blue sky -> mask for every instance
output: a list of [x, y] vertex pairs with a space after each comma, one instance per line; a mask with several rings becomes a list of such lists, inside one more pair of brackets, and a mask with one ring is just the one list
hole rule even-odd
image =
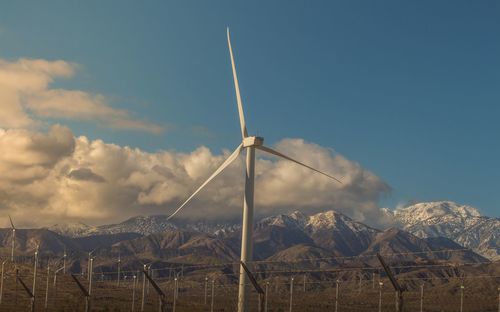
[[165, 126], [166, 131], [159, 135], [130, 131], [113, 130], [84, 121], [56, 120], [71, 128], [75, 134], [150, 151], [167, 150], [190, 151], [201, 145], [207, 146], [215, 152], [236, 146], [240, 138], [235, 100], [225, 34], [226, 25], [230, 27], [249, 132], [261, 135], [271, 144], [283, 138], [300, 138], [331, 148], [375, 173], [392, 187], [392, 194], [380, 204], [391, 206], [409, 201], [450, 200], [477, 207], [485, 214], [499, 217], [500, 146], [498, 139], [500, 132], [500, 3], [496, 1], [317, 1], [313, 2], [299, 1], [140, 1], [17, 1], [0, 4], [0, 58], [14, 60], [21, 57], [65, 60], [79, 64], [78, 74], [72, 79], [55, 81], [56, 87], [81, 89], [106, 95], [115, 107], [133, 111], [135, 117]]

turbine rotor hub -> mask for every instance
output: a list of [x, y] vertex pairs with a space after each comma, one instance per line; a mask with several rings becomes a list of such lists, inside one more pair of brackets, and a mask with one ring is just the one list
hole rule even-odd
[[255, 136], [251, 136], [249, 137], [245, 137], [243, 140], [243, 147], [260, 146], [262, 146], [264, 141], [264, 138], [262, 137]]

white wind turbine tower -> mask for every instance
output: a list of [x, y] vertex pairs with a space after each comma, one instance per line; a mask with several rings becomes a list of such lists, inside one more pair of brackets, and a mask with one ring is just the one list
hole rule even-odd
[[10, 216], [9, 214], [9, 218], [11, 225], [12, 233], [12, 237], [11, 254], [11, 262], [14, 262], [14, 258], [15, 242], [15, 237], [16, 229]]
[[[229, 29], [227, 29], [227, 37], [237, 102], [242, 136], [242, 142], [235, 150], [209, 178], [179, 207], [167, 218], [170, 219], [176, 215], [188, 202], [212, 180], [217, 176], [237, 158], [244, 148], [246, 151], [246, 164], [245, 187], [243, 209], [241, 255], [240, 259], [244, 264], [252, 260], [253, 213], [254, 193], [255, 152], [255, 149], [257, 149], [288, 160], [321, 174], [340, 183], [342, 182], [336, 178], [289, 157], [277, 151], [263, 145], [264, 138], [255, 136], [249, 136], [246, 127], [242, 103], [230, 39]], [[245, 312], [247, 305], [247, 287], [246, 285], [247, 277], [244, 270], [240, 264], [239, 283], [238, 306], [238, 312]]]

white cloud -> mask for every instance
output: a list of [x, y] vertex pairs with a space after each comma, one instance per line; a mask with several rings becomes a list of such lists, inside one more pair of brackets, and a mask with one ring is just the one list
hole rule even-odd
[[[0, 147], [4, 153], [0, 157], [0, 207], [14, 216], [19, 224], [30, 225], [50, 225], [61, 221], [78, 220], [95, 224], [120, 221], [137, 214], [170, 213], [181, 203], [220, 165], [229, 154], [215, 155], [206, 147], [200, 147], [190, 153], [167, 151], [150, 153], [137, 149], [104, 143], [100, 140], [91, 141], [85, 137], [74, 138], [68, 128], [55, 126], [46, 134], [23, 130], [0, 131]], [[296, 139], [286, 139], [277, 144], [278, 150], [332, 174], [343, 178], [343, 184], [336, 183], [331, 180], [285, 160], [258, 159], [256, 167], [256, 213], [265, 215], [293, 209], [298, 209], [307, 212], [334, 208], [367, 223], [376, 223], [380, 215], [377, 205], [380, 196], [389, 190], [388, 186], [376, 176], [359, 165], [323, 147]], [[244, 169], [243, 156], [206, 187], [181, 213], [179, 217], [216, 218], [240, 217], [243, 195]]]
[[78, 90], [51, 89], [50, 84], [57, 78], [69, 78], [73, 76], [77, 68], [75, 64], [60, 60], [50, 61], [39, 59], [22, 59], [12, 62], [0, 59], [0, 127], [7, 128], [24, 128], [37, 126], [40, 119], [52, 118], [85, 120], [97, 123], [104, 126], [121, 129], [129, 129], [157, 133], [163, 130], [160, 126], [132, 118], [127, 110], [113, 108], [103, 95], [90, 93]]
[[341, 178], [342, 184], [336, 183], [330, 179], [289, 161], [280, 159], [276, 162], [267, 162], [259, 161], [257, 169], [256, 195], [256, 203], [264, 208], [267, 214], [276, 209], [280, 210], [297, 209], [301, 210], [318, 211], [332, 208], [353, 217], [357, 220], [375, 224], [380, 217], [378, 202], [381, 196], [390, 191], [389, 186], [379, 178], [371, 172], [361, 167], [358, 163], [354, 162], [331, 150], [313, 143], [308, 143], [301, 139], [286, 139], [279, 142], [275, 148], [289, 156], [329, 174]]
[[7, 186], [17, 187], [16, 184], [23, 183], [30, 183], [46, 177], [57, 163], [63, 158], [72, 154], [74, 146], [74, 140], [72, 132], [67, 128], [56, 125], [52, 127], [47, 134], [38, 133], [20, 129], [0, 130], [0, 137], [0, 170], [2, 174], [0, 176], [0, 183], [4, 183], [8, 184]]

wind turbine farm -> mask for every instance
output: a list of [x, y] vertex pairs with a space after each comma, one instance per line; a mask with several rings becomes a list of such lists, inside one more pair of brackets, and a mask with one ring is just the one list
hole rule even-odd
[[14, 262], [15, 242], [15, 232], [16, 230], [11, 218], [9, 214], [9, 219], [11, 227], [12, 232], [11, 245], [11, 261]]
[[498, 193], [500, 146], [497, 142], [500, 93], [500, 43], [497, 39], [499, 5], [447, 0], [436, 2], [358, 2], [344, 1], [314, 2], [215, 2], [115, 1], [63, 2], [53, 0], [0, 3], [0, 211], [0, 311], [43, 311], [302, 312], [333, 311], [500, 312], [500, 221]]

